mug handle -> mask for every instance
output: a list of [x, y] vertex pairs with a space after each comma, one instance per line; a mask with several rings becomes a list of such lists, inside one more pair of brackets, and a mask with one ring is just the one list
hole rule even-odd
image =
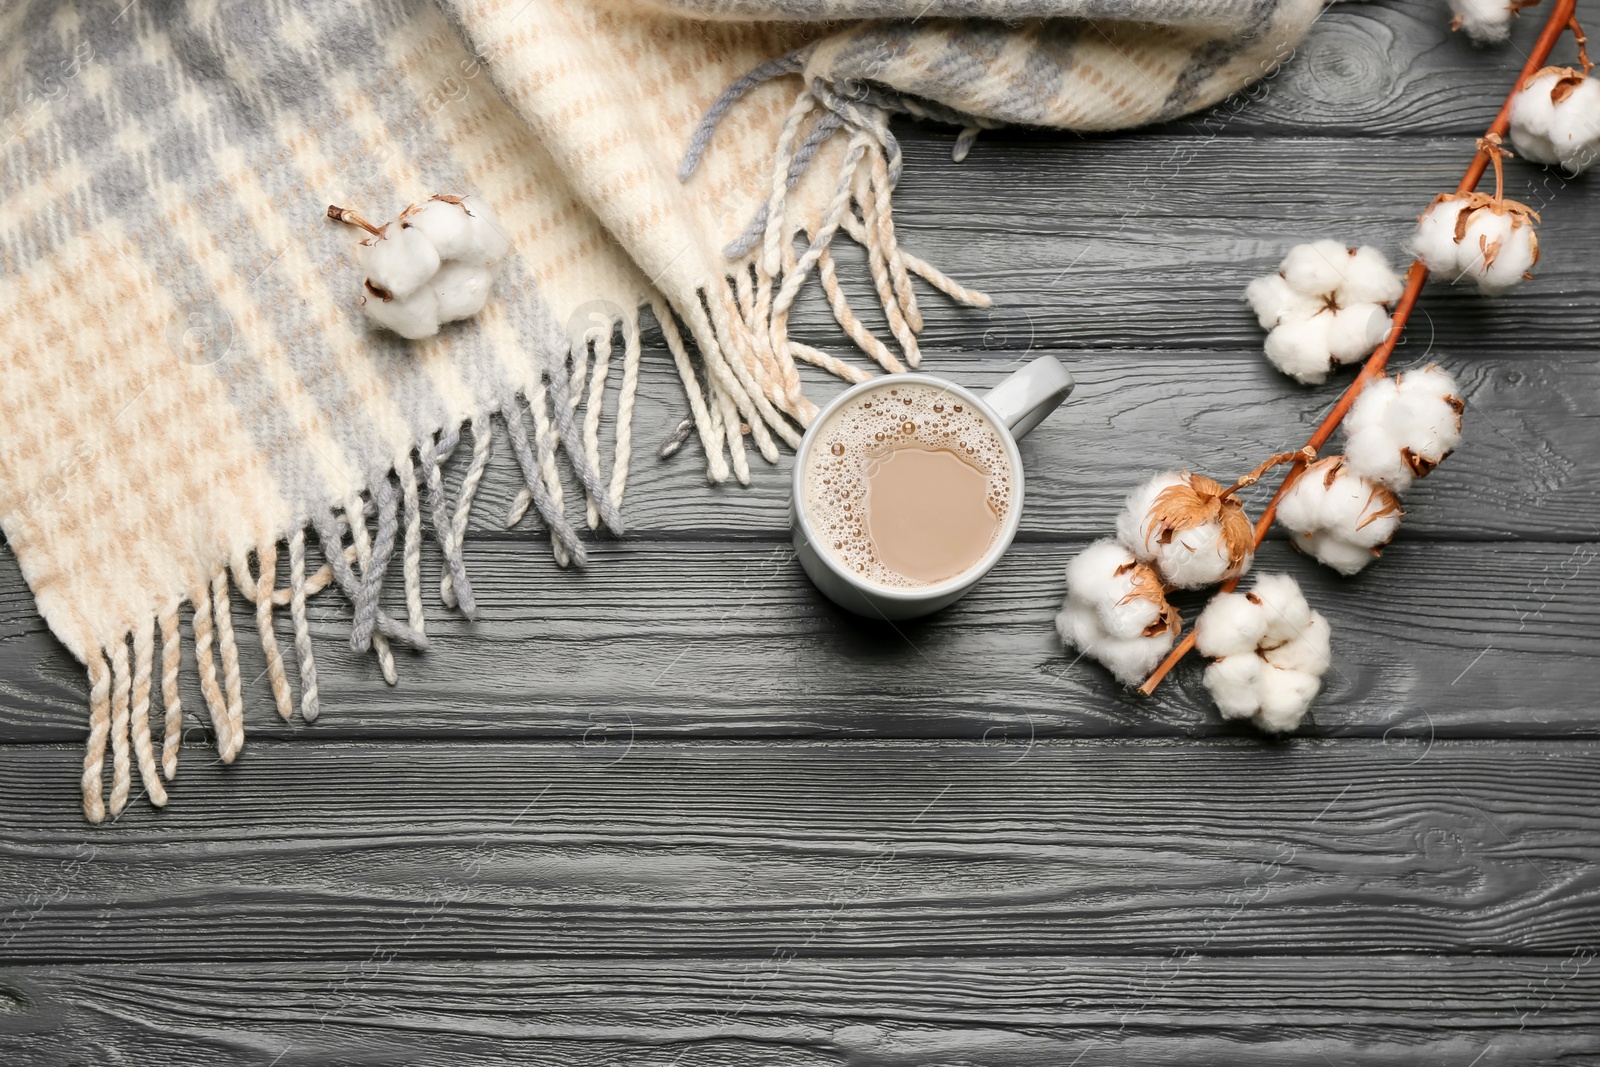
[[1061, 404], [1074, 388], [1075, 382], [1071, 374], [1055, 357], [1047, 355], [1034, 359], [983, 395], [983, 399], [1008, 427], [1013, 438], [1020, 440]]

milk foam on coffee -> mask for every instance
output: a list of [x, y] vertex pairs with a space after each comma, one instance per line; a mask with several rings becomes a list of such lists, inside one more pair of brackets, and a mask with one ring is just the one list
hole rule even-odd
[[905, 383], [867, 391], [831, 415], [813, 440], [805, 474], [805, 506], [822, 550], [851, 571], [871, 581], [887, 586], [914, 587], [938, 583], [967, 571], [988, 552], [1012, 505], [1011, 465], [1005, 445], [987, 418], [958, 396], [923, 383]]

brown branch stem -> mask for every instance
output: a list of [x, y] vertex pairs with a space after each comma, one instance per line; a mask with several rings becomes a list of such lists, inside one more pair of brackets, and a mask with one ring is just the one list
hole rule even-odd
[[[1254, 525], [1254, 546], [1259, 548], [1274, 521], [1280, 501], [1297, 480], [1340, 425], [1366, 384], [1382, 375], [1412, 313], [1429, 273], [1424, 263], [1418, 258], [1409, 267], [1405, 289], [1393, 312], [1391, 330], [1310, 437]], [[1456, 190], [1457, 195], [1473, 192], [1496, 155], [1489, 147], [1508, 133], [1512, 100], [1525, 82], [1544, 66], [1555, 45], [1574, 20], [1576, 0], [1558, 0], [1525, 65], [1485, 135], [1477, 151]], [[1143, 695], [1149, 695], [1194, 646], [1195, 637], [1192, 627], [1138, 689]], [[1233, 592], [1240, 582], [1236, 577], [1221, 585], [1221, 592]]]
[[1296, 451], [1275, 454], [1264, 461], [1249, 473], [1243, 476], [1220, 495], [1224, 497], [1232, 496], [1241, 490], [1255, 484], [1269, 470], [1276, 466], [1303, 458], [1308, 462], [1316, 458], [1314, 450], [1308, 446]]
[[357, 226], [376, 236], [381, 236], [382, 229], [374, 225], [352, 209], [330, 204], [327, 209], [327, 217], [340, 222]]

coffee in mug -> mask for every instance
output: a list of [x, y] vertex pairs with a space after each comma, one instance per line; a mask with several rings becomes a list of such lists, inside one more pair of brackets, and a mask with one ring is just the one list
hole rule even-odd
[[906, 381], [864, 392], [838, 407], [817, 427], [804, 474], [804, 503], [824, 552], [860, 578], [884, 586], [908, 588], [938, 584], [960, 576], [982, 561], [1006, 524], [1016, 481], [1003, 431], [973, 403], [939, 384]]
[[825, 595], [844, 608], [869, 618], [892, 621], [918, 617], [956, 603], [986, 575], [1012, 543], [1020, 524], [1025, 492], [1023, 460], [1016, 443], [1050, 414], [1074, 388], [1071, 374], [1053, 356], [1040, 356], [1028, 361], [982, 395], [929, 374], [911, 372], [862, 382], [841, 393], [822, 410], [802, 438], [793, 471], [790, 519], [795, 555], [807, 575]]

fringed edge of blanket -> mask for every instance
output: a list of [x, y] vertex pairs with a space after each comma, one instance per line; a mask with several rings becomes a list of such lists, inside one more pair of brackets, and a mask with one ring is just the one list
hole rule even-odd
[[[394, 645], [427, 648], [420, 561], [425, 509], [444, 560], [438, 597], [470, 619], [478, 609], [462, 551], [477, 491], [490, 460], [495, 417], [501, 422], [524, 483], [504, 520], [509, 529], [534, 508], [549, 530], [554, 558], [563, 566], [586, 563], [586, 547], [567, 516], [557, 451], [564, 451], [585, 492], [586, 524], [624, 532], [619, 510], [632, 458], [632, 418], [641, 362], [639, 311], [651, 307], [686, 392], [691, 415], [660, 453], [665, 457], [696, 433], [704, 447], [709, 480], [749, 482], [748, 437], [769, 463], [779, 460], [778, 440], [795, 447], [819, 410], [802, 392], [797, 362], [810, 363], [854, 384], [876, 374], [788, 336], [789, 312], [805, 281], [815, 274], [840, 328], [886, 373], [919, 367], [923, 319], [910, 278], [914, 274], [958, 303], [982, 309], [992, 302], [900, 247], [893, 223], [892, 195], [901, 155], [886, 122], [894, 103], [815, 82], [800, 93], [776, 144], [769, 198], [742, 237], [727, 248], [730, 270], [683, 301], [655, 295], [629, 313], [596, 316], [534, 387], [419, 442], [367, 492], [308, 518], [285, 536], [288, 586], [278, 586], [279, 542], [262, 545], [230, 561], [176, 602], [136, 622], [122, 638], [87, 654], [90, 723], [82, 774], [83, 811], [92, 824], [120, 816], [131, 798], [134, 765], [150, 803], [164, 807], [183, 741], [180, 610], [186, 603], [202, 701], [221, 762], [231, 763], [241, 752], [246, 733], [237, 636], [233, 624], [233, 589], [252, 606], [276, 711], [287, 722], [297, 710], [289, 664], [273, 626], [275, 609], [291, 613], [301, 719], [316, 722], [321, 703], [307, 601], [332, 586], [353, 604], [350, 641], [355, 651], [374, 653], [386, 683], [397, 684]], [[841, 130], [850, 137], [827, 209], [798, 254], [786, 197], [824, 140]], [[864, 247], [873, 285], [899, 355], [861, 322], [840, 285], [831, 245], [841, 231]], [[602, 475], [600, 416], [619, 337], [622, 361], [610, 475]], [[389, 613], [379, 601], [397, 555], [404, 592], [404, 618]], [[465, 430], [471, 437], [470, 455], [453, 501], [445, 485], [444, 466], [460, 450]], [[307, 532], [316, 533], [325, 562], [308, 573]], [[898, 109], [957, 123], [960, 119], [903, 106]], [[958, 156], [970, 142], [970, 126], [956, 145]], [[107, 751], [111, 756], [110, 792], [105, 789]]]
[[[119, 816], [130, 801], [135, 764], [146, 796], [155, 807], [167, 804], [167, 784], [177, 773], [185, 726], [179, 681], [183, 642], [180, 613], [186, 604], [201, 698], [221, 762], [232, 763], [245, 740], [244, 697], [233, 611], [234, 591], [252, 606], [276, 711], [287, 722], [297, 711], [289, 663], [274, 628], [274, 610], [289, 610], [299, 685], [298, 711], [308, 724], [319, 718], [320, 696], [307, 602], [332, 586], [354, 607], [349, 640], [354, 651], [374, 653], [386, 683], [396, 685], [395, 644], [423, 651], [428, 645], [421, 570], [424, 509], [443, 557], [439, 600], [471, 619], [478, 611], [463, 552], [475, 498], [492, 453], [494, 421], [499, 421], [525, 483], [504, 521], [514, 527], [532, 505], [550, 532], [553, 555], [562, 566], [586, 563], [586, 547], [566, 515], [558, 449], [584, 487], [588, 524], [623, 531], [618, 505], [625, 490], [631, 459], [632, 418], [641, 354], [638, 309], [600, 322], [571, 342], [567, 365], [545, 370], [534, 389], [509, 393], [491, 409], [420, 441], [366, 492], [311, 516], [285, 536], [288, 585], [278, 586], [279, 540], [238, 555], [179, 599], [135, 623], [121, 638], [87, 652], [90, 721], [81, 781], [84, 814], [92, 824]], [[603, 475], [599, 423], [615, 340], [621, 335], [622, 371], [609, 478]], [[471, 435], [470, 455], [452, 500], [444, 467], [460, 449], [464, 431]], [[380, 601], [397, 561], [404, 590], [404, 617], [389, 613]], [[325, 562], [308, 573], [307, 533], [319, 540]], [[111, 764], [109, 796], [105, 784], [108, 750]]]
[[[925, 324], [910, 277], [914, 274], [958, 303], [981, 309], [992, 305], [988, 296], [958, 283], [900, 245], [894, 224], [892, 194], [902, 167], [901, 150], [887, 123], [892, 113], [903, 113], [962, 126], [953, 156], [963, 158], [978, 128], [978, 120], [855, 82], [831, 83], [815, 78], [799, 92], [777, 138], [766, 199], [743, 233], [724, 249], [731, 266], [720, 282], [697, 289], [694, 299], [675, 303], [700, 351], [707, 382], [703, 395], [677, 326], [658, 302], [655, 308], [692, 405], [692, 420], [708, 457], [708, 475], [712, 481], [749, 480], [745, 435], [769, 463], [778, 460], [776, 437], [794, 447], [819, 410], [802, 392], [797, 362], [807, 362], [854, 384], [874, 374], [789, 336], [789, 315], [805, 283], [815, 275], [837, 322], [850, 339], [886, 373], [920, 367], [919, 335]], [[829, 200], [819, 220], [807, 228], [807, 246], [797, 254], [793, 236], [802, 229], [790, 209], [790, 193], [826, 141], [836, 135], [849, 137]], [[872, 283], [899, 355], [860, 320], [840, 284], [832, 246], [842, 231], [865, 249]], [[805, 54], [796, 53], [767, 62], [729, 87], [695, 131], [679, 176], [688, 181], [707, 148], [717, 124], [743, 94], [765, 81], [801, 70]]]

